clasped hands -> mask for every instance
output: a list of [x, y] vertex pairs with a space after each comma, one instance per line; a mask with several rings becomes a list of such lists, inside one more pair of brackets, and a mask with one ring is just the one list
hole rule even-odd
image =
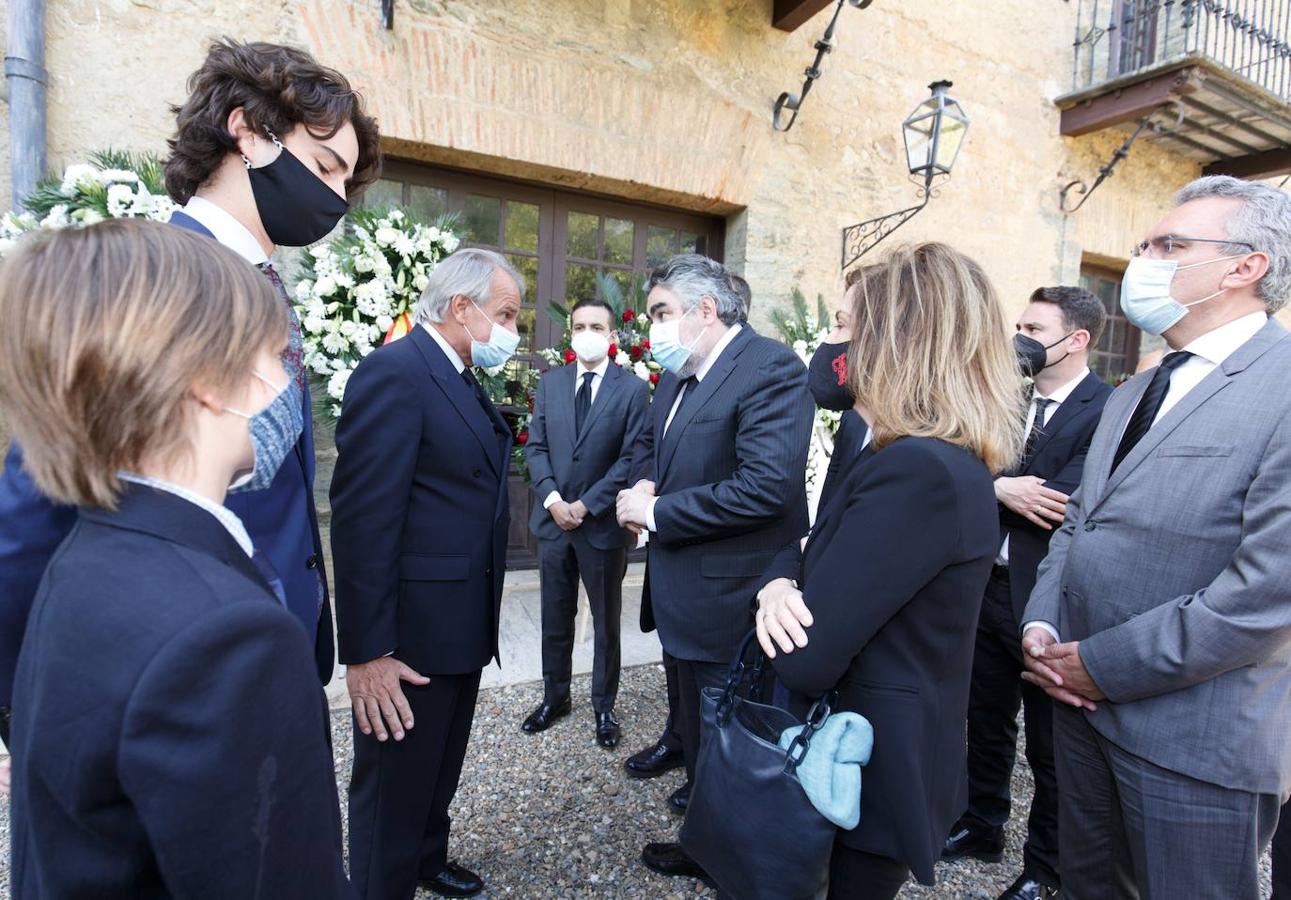
[[565, 531], [573, 531], [581, 526], [588, 513], [587, 508], [581, 499], [570, 503], [562, 500], [554, 503], [549, 507], [549, 511], [558, 526]]
[[1024, 667], [1022, 679], [1041, 688], [1054, 700], [1076, 707], [1094, 711], [1098, 703], [1106, 698], [1086, 670], [1080, 656], [1079, 642], [1059, 643], [1049, 631], [1034, 626], [1024, 633], [1022, 641]]
[[616, 502], [616, 514], [619, 525], [638, 535], [647, 529], [647, 516], [651, 503], [656, 496], [654, 482], [645, 479], [638, 481], [632, 488], [619, 491]]

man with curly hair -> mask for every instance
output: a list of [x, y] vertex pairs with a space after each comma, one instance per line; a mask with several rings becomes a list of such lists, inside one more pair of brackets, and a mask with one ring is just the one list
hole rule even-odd
[[[277, 245], [303, 246], [322, 238], [342, 219], [350, 200], [378, 177], [381, 165], [377, 125], [343, 75], [318, 63], [305, 51], [270, 43], [242, 43], [227, 39], [213, 42], [201, 67], [188, 78], [189, 97], [174, 109], [178, 123], [166, 169], [167, 190], [183, 207], [171, 224], [210, 236], [261, 269], [290, 307], [290, 301], [269, 259]], [[315, 644], [318, 674], [326, 684], [335, 665], [331, 621], [313, 491], [314, 461], [309, 392], [300, 355], [300, 329], [295, 315], [285, 362], [294, 382], [280, 402], [303, 405], [305, 432], [277, 474], [253, 472], [233, 486], [244, 490], [230, 495], [227, 504], [245, 524], [254, 543], [282, 585], [288, 609], [296, 615]], [[47, 562], [75, 522], [76, 509], [53, 504], [38, 491], [23, 467], [21, 447], [11, 444], [0, 479], [0, 737], [8, 738], [9, 707], [16, 664], [28, 613]]]

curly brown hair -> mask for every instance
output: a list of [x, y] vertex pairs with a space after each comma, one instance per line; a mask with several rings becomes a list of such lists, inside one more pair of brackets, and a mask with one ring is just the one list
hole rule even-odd
[[360, 153], [346, 187], [351, 200], [379, 177], [382, 166], [377, 121], [366, 113], [363, 98], [340, 72], [322, 65], [304, 50], [263, 42], [239, 42], [226, 37], [213, 43], [202, 66], [187, 79], [189, 95], [182, 105], [171, 107], [177, 122], [176, 134], [168, 143], [172, 153], [165, 164], [165, 183], [168, 194], [178, 203], [185, 203], [209, 179], [230, 152], [238, 152], [237, 142], [227, 129], [228, 116], [235, 108], [243, 107], [248, 125], [257, 131], [285, 134], [302, 124], [321, 140], [334, 136], [348, 121], [355, 129]]

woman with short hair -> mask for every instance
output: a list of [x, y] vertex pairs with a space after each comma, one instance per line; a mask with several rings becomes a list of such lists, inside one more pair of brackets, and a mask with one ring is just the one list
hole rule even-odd
[[47, 567], [28, 621], [18, 665], [13, 706], [12, 889], [14, 898], [102, 897], [325, 898], [351, 896], [342, 865], [339, 812], [329, 742], [326, 702], [313, 669], [311, 639], [287, 608], [276, 575], [259, 559], [239, 518], [222, 505], [227, 491], [276, 469], [301, 434], [300, 404], [283, 401], [288, 378], [280, 359], [287, 340], [287, 311], [266, 279], [234, 253], [198, 235], [158, 223], [120, 220], [25, 237], [0, 269], [0, 410], [25, 449], [25, 467], [45, 496], [78, 509], [77, 522]]
[[910, 873], [926, 885], [934, 882], [934, 865], [949, 829], [966, 804], [965, 725], [977, 616], [998, 543], [998, 516], [991, 474], [1008, 468], [1021, 448], [1022, 400], [1017, 364], [995, 291], [977, 263], [943, 244], [929, 243], [898, 250], [854, 287], [846, 374], [858, 414], [869, 426], [868, 444], [824, 504], [803, 550], [789, 546], [768, 573], [756, 616], [759, 640], [781, 681], [806, 703], [837, 687], [839, 699], [833, 710], [858, 712], [873, 725], [874, 746], [863, 775], [859, 826], [839, 834], [832, 857], [829, 898], [894, 898]]

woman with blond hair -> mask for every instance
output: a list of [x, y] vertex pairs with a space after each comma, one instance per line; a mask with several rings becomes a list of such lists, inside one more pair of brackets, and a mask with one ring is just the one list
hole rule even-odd
[[1020, 451], [1023, 402], [1016, 360], [995, 291], [977, 263], [943, 244], [929, 243], [899, 250], [865, 273], [853, 290], [847, 376], [858, 414], [870, 427], [867, 445], [823, 508], [803, 549], [787, 547], [767, 574], [756, 615], [758, 638], [782, 682], [806, 702], [837, 688], [836, 710], [862, 714], [873, 727], [873, 749], [863, 774], [859, 826], [839, 833], [831, 862], [829, 898], [892, 898], [910, 874], [930, 885], [945, 836], [966, 802], [965, 727], [976, 623], [982, 595], [998, 545], [998, 514], [991, 475], [1007, 468]]
[[288, 337], [287, 312], [267, 280], [236, 254], [200, 236], [158, 222], [120, 221], [26, 237], [0, 269], [0, 410], [25, 449], [24, 467], [45, 496], [77, 510], [76, 523], [47, 566], [29, 618], [18, 663], [13, 701], [12, 896], [18, 900], [65, 897], [333, 898], [351, 896], [342, 865], [339, 810], [329, 749], [325, 699], [315, 673], [311, 637], [286, 607], [281, 583], [258, 556], [239, 518], [222, 505], [228, 490], [277, 470], [302, 428], [300, 405], [275, 403], [289, 382], [280, 359]]

